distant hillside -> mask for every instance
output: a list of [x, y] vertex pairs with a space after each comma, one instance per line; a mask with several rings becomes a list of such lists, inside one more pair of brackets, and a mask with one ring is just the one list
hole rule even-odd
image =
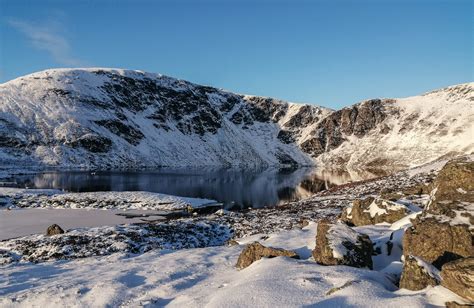
[[338, 111], [316, 106], [290, 103], [270, 98], [241, 95], [160, 75], [128, 70], [99, 69], [52, 69], [25, 76], [0, 85], [0, 165], [47, 166], [74, 168], [134, 168], [168, 166], [235, 166], [246, 167], [319, 164], [331, 169], [351, 168], [398, 169], [425, 163], [447, 154], [474, 152], [473, 132], [474, 114], [473, 83], [460, 85], [405, 99], [378, 99], [366, 101]]

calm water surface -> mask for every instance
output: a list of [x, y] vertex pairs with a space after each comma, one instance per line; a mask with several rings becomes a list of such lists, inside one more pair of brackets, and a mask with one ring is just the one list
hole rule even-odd
[[31, 175], [16, 176], [12, 179], [19, 187], [42, 188], [53, 188], [73, 192], [112, 191], [148, 191], [190, 197], [213, 199], [223, 203], [227, 209], [238, 209], [250, 207], [259, 208], [259, 207], [276, 206], [283, 203], [300, 199], [333, 186], [349, 182], [351, 178], [347, 175], [341, 174], [320, 174], [313, 168], [302, 168], [294, 170], [282, 170], [276, 169], [258, 170], [235, 170], [231, 169], [217, 170], [189, 169], [164, 169], [156, 171], [119, 172], [112, 171], [104, 172], [80, 172], [76, 171], [58, 172], [48, 172]]

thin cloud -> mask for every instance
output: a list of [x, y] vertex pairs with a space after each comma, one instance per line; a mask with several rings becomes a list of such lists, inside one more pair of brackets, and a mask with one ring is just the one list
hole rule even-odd
[[15, 19], [11, 19], [7, 23], [16, 29], [20, 32], [23, 33], [30, 42], [36, 49], [48, 52], [57, 63], [64, 65], [69, 65], [74, 66], [81, 65], [82, 61], [72, 56], [70, 44], [64, 35], [60, 32], [58, 24], [54, 23], [50, 25], [42, 25]]

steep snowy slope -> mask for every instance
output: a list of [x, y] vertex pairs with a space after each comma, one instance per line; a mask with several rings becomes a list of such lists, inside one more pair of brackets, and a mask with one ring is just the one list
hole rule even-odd
[[343, 166], [350, 170], [360, 169], [376, 171], [398, 170], [423, 164], [442, 157], [474, 152], [474, 82], [450, 87], [427, 93], [423, 95], [399, 99], [375, 99], [362, 102], [335, 112], [331, 114], [317, 125], [311, 136], [300, 146], [303, 150], [314, 157], [319, 164], [331, 169], [338, 169]]
[[160, 75], [134, 71], [107, 69], [55, 69], [32, 74], [0, 85], [0, 159], [3, 163], [40, 164], [67, 167], [132, 168], [136, 167], [217, 165], [222, 166], [252, 166], [292, 164], [306, 165], [313, 164], [312, 159], [300, 150], [294, 142], [304, 137], [305, 129], [313, 127], [331, 110], [315, 106], [294, 104], [268, 98], [238, 95], [213, 88], [202, 86]]
[[241, 95], [160, 75], [128, 70], [91, 68], [87, 69], [52, 69], [25, 76], [0, 85], [0, 167], [39, 165], [79, 168], [127, 168], [169, 166], [226, 166], [317, 165], [330, 169], [362, 170], [373, 172], [402, 169], [429, 162], [443, 156], [474, 152], [474, 83], [459, 85], [404, 99], [373, 99], [336, 111], [311, 105], [287, 103], [276, 99]]

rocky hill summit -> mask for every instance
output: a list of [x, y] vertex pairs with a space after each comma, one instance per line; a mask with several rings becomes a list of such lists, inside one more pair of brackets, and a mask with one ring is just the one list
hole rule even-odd
[[418, 96], [401, 99], [371, 99], [337, 111], [313, 105], [296, 104], [265, 97], [242, 95], [161, 75], [129, 70], [91, 68], [87, 69], [52, 69], [25, 76], [0, 85], [0, 167], [15, 165], [83, 168], [116, 169], [167, 166], [248, 166], [317, 165], [330, 169], [365, 169], [376, 173], [381, 170], [397, 170], [429, 162], [443, 156], [470, 153], [474, 150], [472, 134], [474, 120], [473, 83], [449, 87]]

